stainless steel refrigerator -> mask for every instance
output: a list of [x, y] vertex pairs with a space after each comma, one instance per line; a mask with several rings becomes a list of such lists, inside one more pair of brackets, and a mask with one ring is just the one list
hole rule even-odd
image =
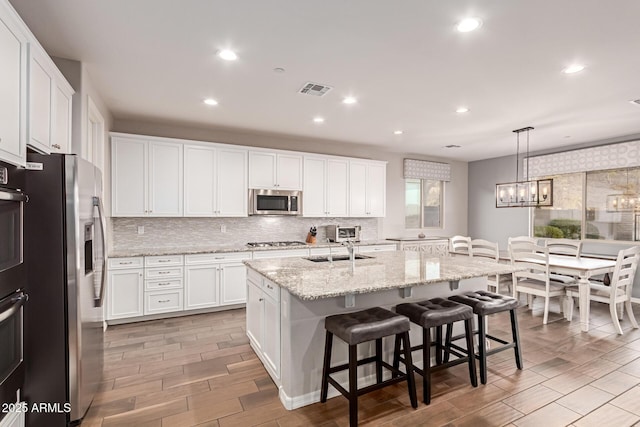
[[45, 403], [53, 405], [43, 412], [28, 411], [27, 426], [62, 426], [76, 423], [84, 417], [96, 393], [102, 379], [104, 346], [103, 339], [103, 300], [105, 284], [105, 263], [106, 241], [104, 219], [102, 209], [102, 178], [100, 170], [88, 162], [74, 155], [51, 155], [29, 154], [25, 182], [25, 193], [29, 195], [29, 202], [25, 204], [25, 260], [27, 271], [27, 291], [30, 296], [29, 306], [25, 311], [25, 375], [24, 398], [29, 405]]

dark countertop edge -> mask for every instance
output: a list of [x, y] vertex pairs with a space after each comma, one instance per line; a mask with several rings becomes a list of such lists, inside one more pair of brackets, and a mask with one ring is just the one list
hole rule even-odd
[[[240, 246], [227, 246], [221, 245], [217, 247], [213, 244], [211, 247], [183, 248], [158, 249], [148, 248], [139, 248], [128, 250], [114, 250], [108, 253], [108, 258], [122, 258], [148, 256], [181, 255], [183, 254], [188, 255], [214, 253], [249, 252], [279, 250], [311, 249], [316, 248], [338, 247], [343, 246], [341, 243], [319, 243], [317, 244], [307, 244], [303, 246], [273, 247], [251, 247], [239, 245]], [[355, 242], [355, 246], [365, 246], [391, 244], [396, 244], [385, 239], [379, 240]]]

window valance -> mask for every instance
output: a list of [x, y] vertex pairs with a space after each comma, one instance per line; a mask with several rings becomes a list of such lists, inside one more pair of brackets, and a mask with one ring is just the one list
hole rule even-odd
[[[640, 141], [632, 141], [628, 142], [606, 145], [539, 156], [529, 158], [529, 177], [542, 177], [563, 174], [635, 167], [640, 166]], [[527, 162], [525, 158], [524, 164], [526, 173]]]
[[451, 171], [450, 164], [446, 163], [435, 162], [412, 159], [404, 159], [404, 179], [421, 179], [445, 181], [451, 181]]

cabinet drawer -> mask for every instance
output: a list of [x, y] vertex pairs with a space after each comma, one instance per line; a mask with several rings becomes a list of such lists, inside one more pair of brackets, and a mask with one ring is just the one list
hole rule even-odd
[[396, 251], [398, 247], [394, 244], [389, 244], [387, 245], [379, 245], [363, 246], [359, 246], [358, 248], [358, 252], [361, 253], [379, 252], [390, 251]]
[[145, 280], [145, 291], [154, 291], [168, 289], [183, 289], [183, 281], [182, 277], [178, 278], [174, 278], [159, 280]]
[[108, 266], [110, 270], [117, 269], [138, 268], [143, 266], [143, 257], [129, 257], [127, 258], [110, 258], [108, 261]]
[[263, 281], [263, 276], [262, 276], [254, 270], [252, 269], [247, 269], [247, 279], [253, 283], [256, 286], [261, 289], [262, 289]]
[[164, 256], [154, 256], [144, 257], [145, 267], [175, 266], [179, 266], [183, 265], [183, 255], [168, 255]]
[[147, 268], [145, 270], [145, 279], [149, 280], [150, 279], [179, 278], [183, 278], [183, 267], [179, 267], [169, 267]]
[[231, 261], [240, 261], [248, 259], [251, 259], [251, 252], [232, 252], [228, 253], [213, 253], [203, 254], [185, 255], [185, 265], [208, 264], [217, 263]]
[[181, 290], [156, 291], [150, 292], [145, 292], [144, 311], [145, 315], [168, 312], [179, 311], [183, 311], [183, 291]]
[[303, 249], [279, 250], [273, 250], [255, 251], [253, 254], [253, 259], [283, 258], [290, 257], [304, 257], [309, 255], [309, 249]]
[[280, 300], [280, 287], [267, 280], [265, 280], [263, 284], [263, 288], [262, 289], [265, 295], [271, 298], [277, 302], [281, 301]]

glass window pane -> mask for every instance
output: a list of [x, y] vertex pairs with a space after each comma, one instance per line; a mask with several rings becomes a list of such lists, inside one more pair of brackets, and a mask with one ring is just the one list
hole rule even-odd
[[420, 179], [407, 179], [405, 182], [405, 228], [410, 229], [416, 229], [421, 228], [420, 219], [421, 193], [420, 189], [421, 187]]
[[534, 226], [534, 237], [540, 237], [581, 239], [581, 226], [583, 207], [582, 199], [583, 195], [583, 173], [577, 173], [575, 174], [558, 175], [548, 178], [553, 178], [553, 206], [536, 208], [533, 210]]
[[441, 181], [429, 180], [423, 180], [423, 208], [424, 212], [423, 217], [423, 227], [440, 227], [441, 201]]
[[638, 230], [636, 230], [636, 217], [640, 212], [637, 207], [640, 178], [640, 168], [628, 169], [587, 172], [587, 181], [586, 204], [586, 238], [612, 240], [622, 240], [627, 241], [638, 240]]

